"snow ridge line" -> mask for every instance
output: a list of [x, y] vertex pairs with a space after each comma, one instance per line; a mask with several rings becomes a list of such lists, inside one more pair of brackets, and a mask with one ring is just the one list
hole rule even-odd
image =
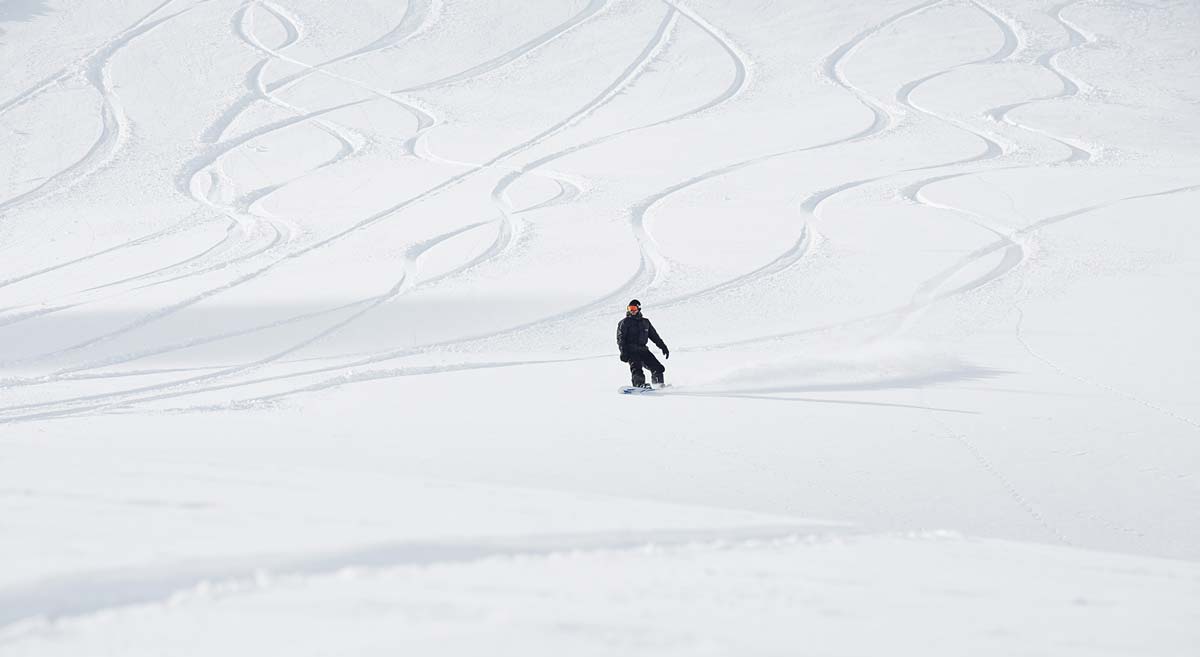
[[633, 531], [590, 534], [560, 534], [452, 541], [392, 542], [308, 555], [266, 555], [223, 560], [185, 562], [154, 569], [102, 571], [37, 582], [27, 586], [0, 592], [0, 645], [44, 624], [137, 605], [164, 604], [177, 596], [217, 589], [227, 595], [259, 588], [271, 580], [330, 576], [349, 570], [379, 571], [388, 569], [439, 564], [472, 563], [483, 559], [545, 557], [561, 555], [641, 551], [649, 548], [723, 550], [758, 546], [765, 542], [785, 544], [817, 544], [868, 534], [850, 525], [790, 525], [709, 529]]

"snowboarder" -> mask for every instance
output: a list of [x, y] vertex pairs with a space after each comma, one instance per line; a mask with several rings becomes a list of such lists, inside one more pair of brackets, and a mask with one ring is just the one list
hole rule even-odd
[[617, 324], [617, 342], [620, 352], [620, 360], [629, 364], [632, 376], [632, 385], [636, 388], [653, 388], [645, 380], [643, 366], [651, 371], [653, 384], [660, 386], [665, 385], [664, 378], [665, 368], [647, 348], [647, 340], [653, 341], [662, 352], [664, 359], [669, 359], [669, 350], [649, 320], [642, 315], [640, 301], [634, 299], [629, 302], [626, 317]]

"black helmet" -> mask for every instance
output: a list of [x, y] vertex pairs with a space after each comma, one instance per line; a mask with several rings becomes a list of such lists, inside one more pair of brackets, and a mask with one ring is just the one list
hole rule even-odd
[[633, 299], [626, 305], [631, 306], [636, 306], [640, 308], [641, 304], [639, 300], [635, 299]]

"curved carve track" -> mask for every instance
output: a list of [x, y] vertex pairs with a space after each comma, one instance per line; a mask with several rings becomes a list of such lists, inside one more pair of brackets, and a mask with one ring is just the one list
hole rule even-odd
[[[898, 568], [892, 544], [928, 558], [935, 590], [944, 560], [987, 546], [1006, 556], [1022, 541], [1055, 568], [1079, 559], [1081, 589], [1045, 588], [1073, 620], [1117, 594], [1165, 590], [1179, 562], [1124, 561], [1101, 551], [1200, 559], [1200, 531], [1192, 526], [1197, 419], [1194, 335], [1198, 239], [1189, 204], [1200, 191], [1200, 143], [1182, 129], [1200, 94], [1187, 69], [1196, 20], [1176, 3], [873, 0], [850, 3], [601, 0], [455, 1], [151, 0], [143, 5], [80, 0], [3, 33], [24, 57], [54, 50], [53, 67], [30, 61], [0, 74], [13, 88], [0, 93], [0, 283], [0, 506], [17, 518], [0, 581], [0, 648], [59, 645], [203, 612], [296, 601], [436, 565], [435, 578], [466, 568], [511, 582], [528, 563], [573, 569], [581, 548], [613, 566], [634, 549], [654, 577], [705, 549], [752, 565], [737, 584], [761, 591], [763, 546], [746, 540], [816, 535], [788, 528], [811, 516], [847, 521], [830, 535], [889, 533], [886, 555], [864, 565], [856, 545], [790, 545], [849, 568], [848, 589]], [[666, 391], [621, 397], [613, 327], [629, 297], [638, 297], [671, 347]], [[469, 606], [401, 607], [393, 586], [365, 604], [417, 623], [479, 616], [480, 578], [465, 576]], [[1023, 600], [1025, 588], [989, 571], [973, 591], [937, 591], [941, 602]], [[537, 619], [567, 639], [611, 638], [605, 617], [574, 625], [551, 613]], [[985, 626], [954, 623], [974, 640], [1008, 620], [983, 614]], [[1159, 638], [1181, 612], [1124, 634]], [[661, 635], [627, 624], [621, 649]], [[1085, 576], [1100, 568], [1125, 588], [1099, 590]], [[72, 115], [89, 123], [60, 140], [56, 127]], [[1040, 583], [1046, 572], [1023, 559], [1013, 569]], [[1095, 622], [1071, 645], [1095, 648]], [[1174, 588], [1146, 609], [1177, 608]], [[43, 112], [88, 98], [51, 122]]]
[[[402, 57], [412, 39], [435, 39], [446, 12], [437, 2], [410, 2], [394, 27], [312, 64], [288, 53], [307, 37], [300, 11], [270, 0], [250, 0], [227, 18], [234, 36], [260, 57], [244, 74], [245, 92], [196, 135], [196, 148], [177, 170], [176, 187], [195, 201], [198, 213], [159, 231], [65, 261], [8, 277], [0, 286], [35, 283], [41, 276], [79, 269], [115, 252], [144, 247], [219, 217], [228, 224], [223, 238], [175, 261], [111, 280], [94, 280], [57, 303], [37, 308], [8, 307], [0, 328], [88, 310], [94, 301], [166, 290], [200, 280], [214, 283], [146, 312], [116, 327], [52, 349], [5, 360], [5, 367], [51, 367], [35, 375], [7, 378], [10, 388], [32, 388], [105, 375], [104, 371], [297, 324], [317, 322], [319, 328], [237, 365], [207, 369], [170, 380], [109, 391], [10, 404], [1, 411], [10, 419], [90, 412], [109, 407], [296, 379], [303, 390], [326, 385], [304, 382], [318, 376], [343, 381], [345, 373], [428, 352], [509, 341], [546, 326], [569, 327], [590, 322], [623, 296], [648, 295], [674, 281], [673, 266], [654, 230], [654, 219], [668, 200], [685, 199], [699, 187], [720, 188], [728, 175], [772, 163], [834, 157], [849, 148], [885, 149], [923, 117], [979, 140], [982, 150], [946, 160], [842, 181], [823, 189], [801, 189], [794, 203], [799, 225], [793, 242], [776, 246], [770, 259], [745, 266], [742, 273], [655, 301], [659, 309], [692, 308], [718, 296], [801, 275], [797, 266], [822, 237], [814, 221], [839, 221], [823, 209], [831, 198], [870, 191], [929, 209], [947, 211], [987, 234], [987, 242], [948, 262], [936, 275], [916, 284], [908, 304], [838, 321], [704, 344], [705, 349], [737, 347], [894, 317], [894, 333], [922, 309], [981, 289], [1017, 269], [1026, 258], [1025, 244], [1046, 221], [1016, 229], [982, 213], [946, 204], [929, 190], [991, 171], [1093, 163], [1097, 151], [1087, 144], [1012, 119], [1019, 107], [1079, 96], [1088, 84], [1057, 65], [1060, 54], [1093, 43], [1095, 38], [1063, 16], [1071, 2], [1050, 10], [1067, 41], [1036, 56], [1032, 61], [1062, 82], [1062, 91], [983, 110], [982, 115], [1001, 125], [1054, 141], [1067, 149], [1067, 157], [1055, 162], [1011, 162], [1022, 149], [1018, 133], [987, 130], [971, 116], [957, 116], [921, 100], [922, 87], [953, 73], [958, 80], [982, 66], [1005, 66], [1028, 49], [1014, 20], [981, 2], [928, 1], [870, 22], [812, 65], [817, 76], [869, 111], [870, 123], [833, 138], [793, 145], [769, 144], [752, 156], [707, 162], [649, 194], [621, 199], [621, 215], [639, 252], [635, 269], [601, 296], [532, 318], [415, 346], [382, 349], [271, 374], [270, 368], [373, 318], [404, 295], [518, 265], [541, 245], [524, 218], [592, 202], [586, 177], [551, 169], [551, 165], [624, 145], [635, 148], [639, 139], [689, 125], [717, 124], [755, 102], [743, 97], [756, 81], [751, 51], [686, 3], [667, 2], [639, 53], [588, 101], [550, 124], [476, 162], [453, 162], [431, 151], [426, 139], [432, 130], [452, 126], [437, 106], [439, 89], [468, 87], [475, 79], [530, 67], [572, 38], [594, 38], [596, 26], [631, 8], [596, 0], [491, 58], [397, 91], [347, 73], [364, 58]], [[119, 353], [91, 352], [189, 309], [217, 303], [226, 293], [273, 277], [281, 267], [320, 252], [342, 253], [351, 240], [488, 179], [494, 217], [474, 222], [449, 222], [445, 230], [398, 248], [394, 279], [379, 282], [382, 292], [245, 326], [229, 327]], [[361, 160], [381, 137], [344, 124], [342, 117], [378, 102], [395, 107], [415, 125], [397, 156], [462, 169], [370, 213], [312, 231], [262, 209], [268, 199]], [[997, 28], [1001, 40], [994, 51], [893, 82], [892, 97], [878, 96], [848, 73], [847, 64], [871, 49], [880, 35], [896, 36], [944, 8], [972, 9]], [[524, 160], [537, 146], [563, 138], [638, 85], [670, 74], [677, 32], [685, 23], [719, 52], [725, 80], [691, 107], [648, 122], [631, 115], [629, 124]], [[1, 204], [0, 209], [13, 212], [51, 188], [64, 188], [111, 160], [128, 128], [105, 71], [112, 54], [148, 32], [206, 6], [201, 2], [164, 16], [168, 1], [82, 60], [79, 68], [103, 99], [101, 136], [88, 154], [35, 189]], [[337, 143], [337, 150], [302, 173], [248, 187], [229, 177], [223, 160], [262, 139], [294, 134], [313, 127]], [[435, 278], [420, 280], [415, 273], [421, 259], [483, 229], [495, 237]], [[315, 81], [356, 93], [355, 97], [328, 96], [313, 108], [285, 98]], [[532, 176], [548, 182], [558, 191], [517, 208], [509, 194]], [[0, 104], [0, 113], [22, 105], [73, 73], [67, 70]], [[247, 125], [248, 110], [270, 105], [288, 118]], [[998, 252], [1003, 253], [989, 269], [965, 282], [959, 278]], [[271, 45], [258, 34], [261, 26], [275, 29], [279, 43]], [[271, 79], [277, 65], [295, 70]]]

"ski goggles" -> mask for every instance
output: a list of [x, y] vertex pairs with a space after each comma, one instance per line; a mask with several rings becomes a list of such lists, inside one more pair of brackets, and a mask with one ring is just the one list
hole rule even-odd
[[631, 312], [636, 312], [640, 310], [640, 307], [631, 305], [632, 306], [628, 306], [628, 310]]

